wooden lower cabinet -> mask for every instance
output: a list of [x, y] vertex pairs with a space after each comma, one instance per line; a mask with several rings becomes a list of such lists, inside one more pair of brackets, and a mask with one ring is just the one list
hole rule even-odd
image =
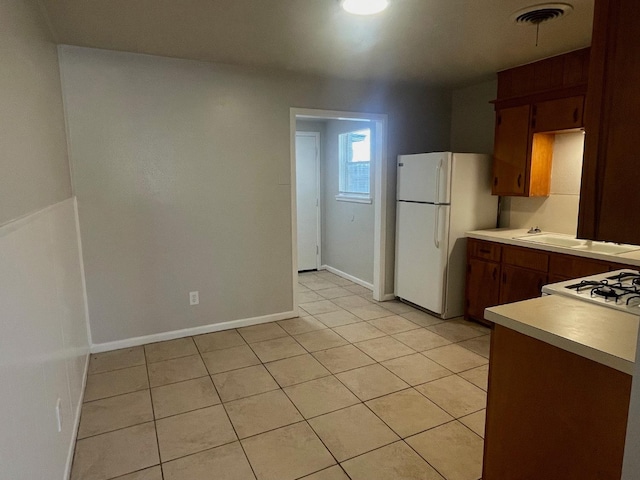
[[499, 294], [500, 290], [500, 264], [495, 262], [487, 261], [475, 258], [470, 258], [468, 262], [466, 280], [466, 312], [468, 316], [482, 321], [484, 317], [484, 311], [487, 307], [498, 305], [500, 302]]
[[631, 386], [631, 376], [496, 324], [491, 339], [491, 352], [484, 451], [483, 480], [530, 480], [551, 479], [574, 480], [620, 480]]
[[512, 303], [541, 296], [541, 287], [547, 283], [547, 274], [539, 272], [509, 265], [503, 265], [502, 270], [499, 300], [499, 304]]

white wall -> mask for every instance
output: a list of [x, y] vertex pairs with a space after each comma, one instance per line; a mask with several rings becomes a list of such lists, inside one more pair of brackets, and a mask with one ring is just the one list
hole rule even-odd
[[509, 222], [504, 225], [513, 228], [528, 228], [532, 226], [538, 226], [544, 231], [575, 235], [577, 231], [577, 225], [584, 144], [584, 136], [581, 132], [560, 134], [555, 136], [551, 180], [551, 191], [549, 197], [512, 197], [508, 208], [503, 209], [503, 222]]
[[[9, 480], [60, 480], [66, 477], [70, 468], [88, 349], [88, 337], [75, 208], [71, 193], [57, 51], [38, 2], [29, 0], [2, 0], [0, 4], [0, 131], [0, 454], [0, 478]], [[58, 434], [55, 412], [57, 398], [61, 399], [63, 430]]]
[[[389, 114], [388, 163], [393, 167], [397, 154], [448, 148], [450, 129], [450, 92], [421, 86], [350, 82], [140, 55], [62, 46], [60, 52], [75, 191], [78, 197], [93, 340], [100, 343], [292, 311], [289, 108], [293, 107]], [[395, 204], [388, 202], [387, 291], [392, 291], [394, 214]], [[188, 291], [200, 290], [200, 306], [188, 307]], [[388, 198], [395, 199], [395, 167], [389, 176]]]
[[[370, 284], [373, 284], [374, 230], [374, 205], [341, 201], [335, 200], [339, 187], [339, 134], [365, 128], [371, 129], [374, 135], [375, 123], [337, 120], [332, 120], [327, 123], [322, 174], [323, 206], [322, 227], [322, 263]], [[372, 161], [371, 174], [373, 179], [375, 169]], [[372, 146], [376, 143], [372, 140]]]

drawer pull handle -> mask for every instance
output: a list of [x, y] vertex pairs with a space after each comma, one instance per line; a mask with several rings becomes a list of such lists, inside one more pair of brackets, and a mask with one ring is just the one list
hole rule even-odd
[[485, 254], [491, 254], [491, 250], [482, 248], [478, 250], [480, 251], [478, 252]]
[[522, 174], [519, 174], [517, 180], [517, 186], [520, 187], [521, 187], [522, 181]]
[[578, 108], [575, 108], [573, 115], [574, 124], [578, 122], [578, 115], [579, 111]]

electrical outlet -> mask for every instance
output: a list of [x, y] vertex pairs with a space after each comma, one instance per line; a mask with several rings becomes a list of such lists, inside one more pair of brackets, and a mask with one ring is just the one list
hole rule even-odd
[[56, 410], [57, 427], [57, 431], [60, 432], [62, 431], [63, 423], [63, 419], [61, 407], [62, 407], [62, 403], [60, 398], [58, 398], [56, 404], [55, 410]]
[[189, 298], [190, 304], [191, 306], [200, 304], [199, 303], [199, 293], [198, 291], [194, 291], [189, 293]]

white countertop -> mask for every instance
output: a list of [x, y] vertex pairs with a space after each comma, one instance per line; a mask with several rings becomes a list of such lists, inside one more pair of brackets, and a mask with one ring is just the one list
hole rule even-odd
[[[482, 240], [491, 241], [499, 243], [518, 246], [540, 250], [566, 254], [583, 257], [640, 267], [640, 250], [615, 255], [611, 254], [599, 253], [565, 247], [532, 242], [515, 238], [512, 237], [524, 236], [528, 234], [526, 229], [517, 229], [502, 228], [496, 229], [471, 231], [466, 233], [467, 237]], [[542, 232], [545, 233], [554, 233], [552, 232]]]
[[485, 310], [485, 318], [495, 323], [562, 349], [576, 354], [628, 374], [633, 374], [636, 355], [636, 346], [640, 317], [590, 303], [558, 295], [551, 295], [489, 308]]

